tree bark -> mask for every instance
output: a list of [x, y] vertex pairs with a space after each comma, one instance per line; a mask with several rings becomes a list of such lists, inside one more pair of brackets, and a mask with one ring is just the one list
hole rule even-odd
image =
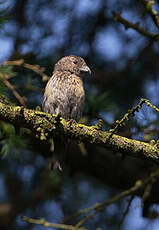
[[130, 139], [114, 134], [112, 136], [111, 132], [102, 131], [98, 125], [94, 126], [88, 126], [71, 121], [67, 121], [63, 119], [60, 115], [49, 114], [39, 111], [24, 108], [24, 107], [9, 105], [4, 103], [0, 101], [0, 120], [8, 122], [14, 125], [15, 127], [28, 128], [33, 131], [34, 134], [41, 140], [45, 140], [52, 136], [64, 135], [79, 142], [90, 143], [115, 151], [123, 153], [132, 157], [136, 157], [140, 159], [146, 159], [150, 161], [158, 163], [159, 161], [159, 150], [155, 144], [154, 145], [140, 141]]

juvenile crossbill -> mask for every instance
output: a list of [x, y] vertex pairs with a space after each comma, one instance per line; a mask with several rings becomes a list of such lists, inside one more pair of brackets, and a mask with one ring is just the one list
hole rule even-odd
[[[67, 120], [72, 119], [78, 122], [82, 114], [83, 108], [84, 106], [85, 94], [83, 86], [83, 78], [87, 72], [92, 73], [83, 58], [72, 55], [61, 58], [56, 64], [54, 68], [53, 74], [46, 86], [43, 99], [42, 106], [44, 112], [57, 115], [60, 113], [63, 118]], [[55, 148], [54, 146], [53, 161], [53, 169], [57, 168], [62, 170], [63, 164], [64, 154], [65, 150], [61, 148], [60, 139], [56, 140], [54, 138], [54, 142]], [[62, 146], [66, 149], [66, 145]]]

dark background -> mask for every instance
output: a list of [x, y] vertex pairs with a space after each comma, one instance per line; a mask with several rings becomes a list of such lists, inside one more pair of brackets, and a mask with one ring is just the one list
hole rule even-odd
[[[51, 76], [54, 64], [63, 56], [73, 54], [83, 57], [92, 71], [92, 76], [85, 79], [86, 105], [81, 122], [90, 125], [95, 124], [99, 118], [103, 118], [103, 129], [108, 130], [114, 127], [115, 120], [119, 119], [132, 107], [138, 103], [141, 97], [148, 98], [154, 105], [159, 106], [159, 45], [131, 29], [127, 29], [113, 18], [112, 11], [121, 12], [123, 17], [134, 23], [140, 21], [140, 26], [153, 33], [158, 31], [151, 17], [144, 11], [144, 7], [139, 1], [131, 0], [47, 0], [0, 0], [0, 62], [3, 63], [7, 60], [13, 60], [24, 59], [24, 63], [43, 66], [47, 75]], [[74, 146], [70, 153], [65, 171], [61, 174], [49, 170], [49, 158], [50, 144], [41, 142], [32, 135], [30, 131], [22, 130], [17, 134], [13, 126], [0, 121], [0, 146], [1, 150], [0, 173], [0, 229], [29, 229], [40, 230], [45, 228], [40, 226], [28, 225], [20, 219], [24, 215], [34, 218], [45, 217], [48, 221], [60, 223], [64, 218], [78, 209], [85, 208], [112, 196], [132, 186], [136, 180], [149, 174], [154, 165], [144, 161], [130, 158], [95, 146], [89, 145]], [[6, 70], [11, 83], [15, 86], [18, 93], [27, 99], [26, 103], [28, 108], [34, 108], [40, 106], [46, 81], [38, 74], [31, 70], [22, 66], [1, 66], [0, 94], [6, 95], [12, 104], [21, 105], [9, 89], [1, 81]], [[150, 197], [149, 210], [144, 209], [140, 196], [134, 198], [129, 211], [120, 229], [158, 229], [158, 192], [157, 187]], [[145, 106], [124, 127], [119, 130], [118, 134], [123, 136], [148, 142], [152, 139], [158, 139], [158, 114]], [[118, 229], [119, 223], [126, 208], [127, 198], [108, 207], [105, 211], [98, 214], [85, 225], [89, 229]], [[68, 224], [73, 224], [80, 219], [73, 219]]]

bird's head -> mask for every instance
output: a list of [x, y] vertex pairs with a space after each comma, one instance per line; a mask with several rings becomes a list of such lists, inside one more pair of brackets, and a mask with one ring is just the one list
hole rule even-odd
[[91, 74], [91, 70], [90, 69], [87, 65], [83, 58], [77, 56], [71, 55], [69, 56], [67, 56], [62, 58], [57, 62], [55, 66], [54, 71], [67, 71], [80, 77], [83, 77], [85, 73], [87, 73]]

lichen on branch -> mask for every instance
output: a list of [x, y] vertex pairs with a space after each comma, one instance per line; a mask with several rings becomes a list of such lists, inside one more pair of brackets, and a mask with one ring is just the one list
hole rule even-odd
[[62, 135], [69, 137], [71, 139], [78, 140], [78, 142], [90, 143], [95, 144], [99, 146], [123, 153], [130, 156], [135, 157], [142, 159], [147, 159], [154, 162], [159, 163], [159, 150], [156, 145], [151, 145], [151, 144], [126, 138], [119, 135], [113, 134], [113, 136], [111, 132], [101, 131], [98, 127], [94, 126], [88, 126], [74, 122], [64, 120], [61, 116], [52, 114], [48, 114], [43, 112], [29, 109], [27, 109], [21, 106], [15, 106], [4, 103], [0, 101], [0, 120], [8, 122], [12, 124], [16, 127], [17, 126], [23, 128], [27, 128], [31, 130], [36, 136], [42, 140], [46, 140], [47, 138]]

